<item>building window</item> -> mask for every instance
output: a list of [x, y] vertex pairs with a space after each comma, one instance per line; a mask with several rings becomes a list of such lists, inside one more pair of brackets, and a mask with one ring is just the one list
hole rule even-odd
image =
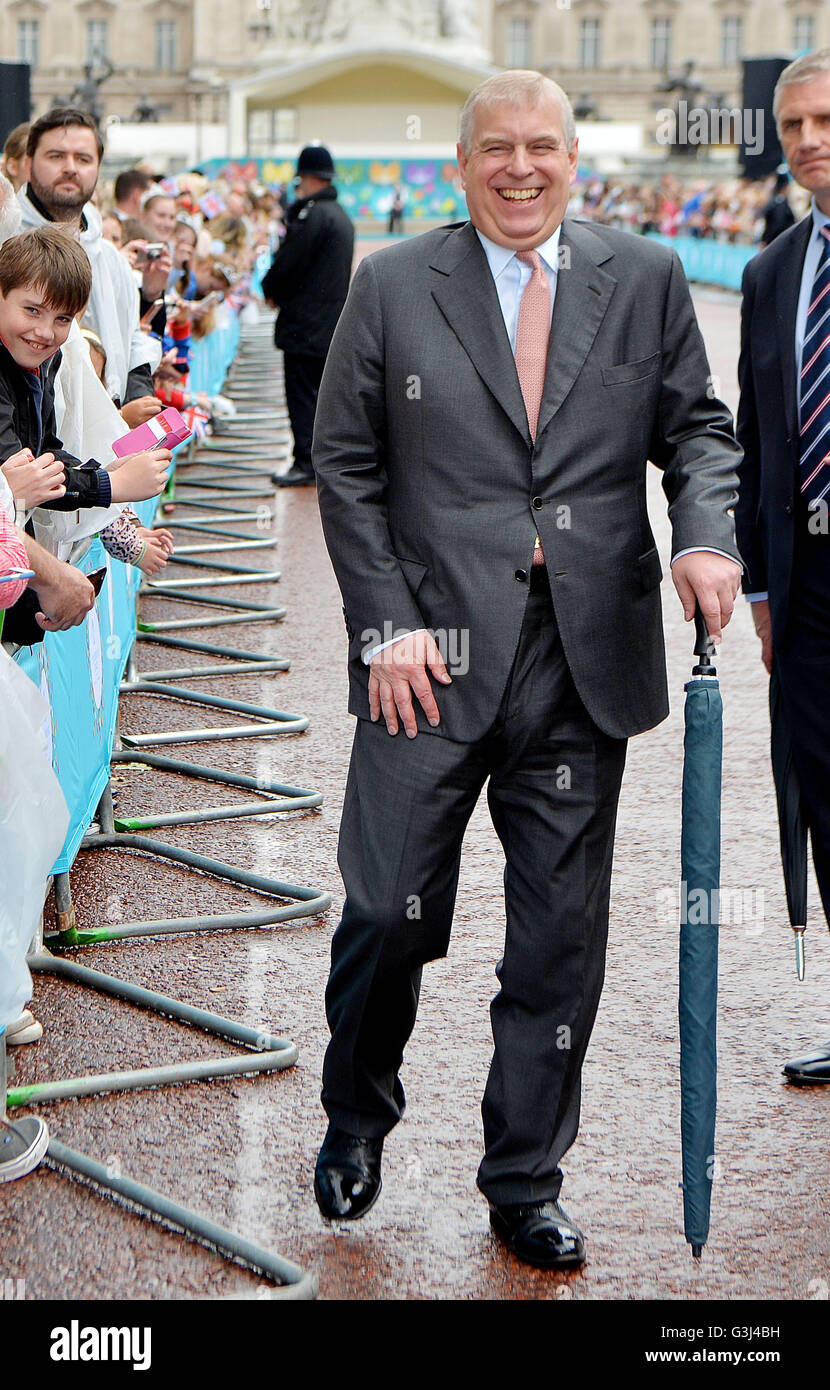
[[39, 62], [39, 21], [35, 20], [18, 21], [18, 61], [29, 64], [33, 67], [37, 67]]
[[298, 127], [297, 110], [293, 108], [278, 108], [273, 111], [273, 138], [275, 143], [280, 144], [296, 141]]
[[107, 58], [110, 47], [110, 22], [106, 19], [87, 19], [86, 24], [86, 63], [95, 63], [102, 58]]
[[175, 69], [177, 60], [177, 26], [175, 21], [156, 21], [155, 26], [155, 65], [158, 70], [168, 70]]
[[793, 35], [793, 46], [797, 53], [812, 49], [815, 45], [815, 21], [813, 15], [799, 15], [794, 18]]
[[248, 111], [248, 138], [247, 147], [250, 153], [258, 155], [270, 155], [275, 146], [293, 144], [297, 141], [298, 120], [296, 108], [276, 108], [274, 109], [256, 109]]
[[108, 57], [108, 33], [109, 25], [107, 20], [93, 20], [86, 23], [86, 63], [92, 63]]
[[531, 58], [531, 27], [530, 20], [525, 18], [513, 19], [509, 20], [507, 42], [507, 67], [525, 69], [530, 66]]
[[721, 31], [721, 65], [726, 66], [734, 66], [739, 63], [743, 55], [743, 19], [739, 17], [726, 17], [722, 20]]
[[581, 21], [579, 39], [579, 67], [584, 68], [596, 68], [600, 66], [601, 58], [601, 21], [596, 18], [588, 18]]
[[662, 69], [667, 68], [671, 60], [672, 21], [667, 18], [654, 18], [650, 23], [649, 62], [652, 68]]

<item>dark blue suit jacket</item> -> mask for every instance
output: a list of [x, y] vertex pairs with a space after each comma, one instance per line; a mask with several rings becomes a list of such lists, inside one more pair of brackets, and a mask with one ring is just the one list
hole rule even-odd
[[813, 227], [811, 215], [780, 236], [746, 266], [743, 279], [743, 304], [739, 378], [741, 393], [736, 432], [745, 453], [739, 469], [739, 499], [734, 512], [738, 545], [745, 567], [743, 585], [745, 592], [769, 591], [774, 647], [781, 644], [786, 629], [793, 561], [799, 464], [799, 438], [794, 350], [795, 325], [803, 264]]

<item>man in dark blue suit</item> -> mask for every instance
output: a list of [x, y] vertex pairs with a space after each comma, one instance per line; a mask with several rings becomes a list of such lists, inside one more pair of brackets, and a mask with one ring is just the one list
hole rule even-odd
[[[811, 836], [813, 857], [824, 910], [830, 922], [830, 526], [827, 519], [830, 496], [830, 47], [801, 57], [782, 72], [776, 88], [774, 108], [781, 141], [793, 178], [813, 195], [810, 214], [747, 265], [744, 281], [738, 436], [744, 450], [736, 524], [738, 544], [745, 566], [743, 585], [751, 604], [765, 668], [779, 680], [782, 714], [792, 743], [793, 759]], [[785, 1074], [795, 1083], [830, 1083], [830, 1044], [828, 1040], [785, 1066]]]

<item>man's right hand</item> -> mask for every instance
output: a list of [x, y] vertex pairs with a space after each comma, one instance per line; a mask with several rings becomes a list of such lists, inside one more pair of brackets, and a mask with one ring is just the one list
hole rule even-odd
[[135, 399], [121, 407], [120, 414], [130, 429], [135, 428], [152, 418], [163, 409], [162, 403], [154, 396], [144, 396]]
[[113, 502], [131, 502], [147, 500], [156, 497], [162, 492], [167, 480], [172, 455], [169, 449], [160, 448], [144, 451], [124, 457], [117, 466], [109, 470]]
[[759, 600], [751, 603], [752, 612], [756, 633], [762, 644], [762, 661], [767, 672], [771, 674], [773, 654], [772, 643], [772, 629], [770, 613], [770, 606], [768, 600]]
[[48, 501], [56, 501], [65, 495], [65, 471], [63, 463], [50, 452], [35, 458], [31, 450], [24, 448], [8, 458], [2, 465], [2, 472], [12, 492], [16, 506], [25, 511]]
[[417, 736], [417, 725], [412, 700], [413, 694], [417, 697], [431, 726], [436, 727], [441, 720], [426, 668], [444, 684], [450, 684], [451, 680], [437, 645], [429, 632], [422, 630], [407, 635], [378, 653], [371, 661], [368, 692], [371, 718], [377, 722], [382, 712], [390, 735], [398, 733], [398, 714], [409, 739]]
[[44, 631], [63, 631], [80, 624], [95, 604], [95, 591], [90, 581], [75, 567], [54, 559], [55, 570], [50, 570], [49, 579], [38, 578], [34, 581], [42, 609], [36, 613], [36, 621]]

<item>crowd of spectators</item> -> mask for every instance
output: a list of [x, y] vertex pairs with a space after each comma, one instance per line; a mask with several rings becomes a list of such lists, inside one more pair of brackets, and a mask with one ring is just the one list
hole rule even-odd
[[[204, 428], [218, 403], [188, 389], [191, 344], [212, 331], [226, 305], [238, 310], [249, 294], [252, 269], [260, 249], [272, 249], [278, 239], [282, 210], [278, 197], [267, 189], [212, 184], [198, 172], [164, 180], [143, 167], [124, 170], [109, 188], [99, 178], [103, 144], [94, 121], [83, 110], [59, 107], [29, 126], [15, 129], [6, 142], [0, 191], [0, 253], [0, 312], [7, 317], [17, 300], [34, 299], [22, 312], [38, 322], [30, 337], [5, 334], [0, 363], [0, 483], [4, 533], [18, 561], [25, 546], [40, 545], [61, 561], [76, 562], [98, 533], [112, 556], [156, 575], [172, 550], [172, 536], [143, 527], [128, 505], [159, 494], [170, 456], [160, 449], [115, 459], [113, 442], [169, 406], [191, 411], [190, 427]], [[49, 617], [24, 579], [0, 585], [0, 605], [6, 610], [5, 643], [38, 640]], [[87, 608], [71, 610], [80, 622]]]
[[637, 182], [618, 177], [588, 176], [574, 185], [570, 206], [571, 213], [608, 225], [641, 234], [658, 233], [663, 235], [713, 239], [725, 243], [763, 246], [771, 239], [769, 219], [779, 220], [782, 201], [792, 214], [790, 222], [805, 210], [798, 198], [801, 192], [776, 175], [756, 182], [738, 178], [716, 181], [701, 178], [684, 181], [674, 175], [667, 174], [652, 182]]
[[[164, 527], [143, 524], [133, 506], [160, 497], [167, 481], [172, 457], [162, 426], [154, 426], [160, 442], [150, 449], [123, 440], [169, 407], [181, 412], [190, 431], [201, 433], [230, 408], [226, 400], [190, 389], [192, 345], [250, 302], [253, 267], [260, 252], [274, 250], [280, 235], [282, 204], [276, 193], [258, 186], [232, 186], [194, 173], [166, 179], [145, 168], [124, 170], [111, 187], [100, 178], [103, 144], [95, 122], [85, 111], [64, 106], [11, 133], [6, 143], [0, 177], [0, 697], [4, 712], [0, 783], [5, 802], [13, 769], [3, 750], [14, 746], [14, 720], [20, 747], [38, 738], [38, 691], [21, 700], [19, 674], [9, 658], [17, 649], [84, 622], [107, 571], [86, 575], [84, 558], [97, 535], [109, 554], [109, 565], [133, 565], [148, 575], [159, 575], [173, 554], [173, 534]], [[0, 959], [6, 987], [0, 991], [0, 1045], [35, 1042], [43, 1031], [27, 1008], [31, 980], [21, 981], [23, 956], [41, 905], [32, 900], [32, 922], [15, 921], [16, 960], [9, 962], [4, 917]], [[45, 1126], [36, 1120], [6, 1124], [2, 1093], [0, 1097], [0, 1181], [31, 1171], [45, 1148]], [[63, 798], [43, 748], [43, 818], [62, 834]], [[39, 843], [26, 847], [29, 869], [41, 851], [43, 883], [60, 844], [35, 836]]]

